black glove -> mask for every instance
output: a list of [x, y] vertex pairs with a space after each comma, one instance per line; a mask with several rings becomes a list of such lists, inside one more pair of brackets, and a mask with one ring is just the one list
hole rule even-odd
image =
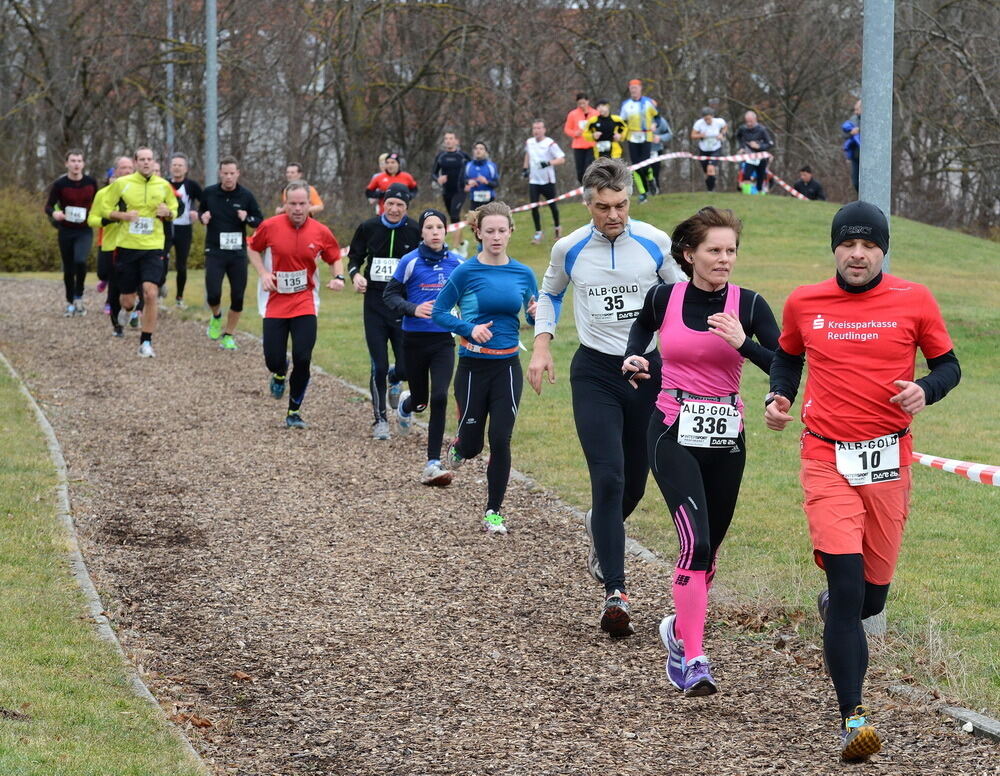
[[546, 168], [550, 166], [550, 163], [546, 161], [542, 161], [541, 163], [540, 161], [540, 166], [542, 169]]
[[529, 175], [529, 169], [527, 168], [523, 168], [522, 171], [522, 178], [528, 179]]

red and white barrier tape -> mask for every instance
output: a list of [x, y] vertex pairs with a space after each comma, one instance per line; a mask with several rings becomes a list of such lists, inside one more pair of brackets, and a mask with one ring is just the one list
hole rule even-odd
[[912, 453], [913, 462], [965, 477], [972, 481], [1000, 487], [1000, 466], [994, 466], [938, 457], [916, 452]]
[[[695, 155], [688, 152], [671, 152], [653, 157], [639, 163], [630, 165], [629, 169], [633, 171], [663, 161], [673, 159], [688, 159], [696, 161], [708, 160], [720, 162], [732, 162], [737, 163], [774, 158], [769, 152], [759, 152], [739, 154], [724, 156], [713, 156]], [[512, 208], [513, 213], [524, 212], [582, 195], [583, 187], [578, 187], [550, 199], [529, 203]], [[772, 172], [768, 171], [769, 178], [774, 180], [780, 187], [798, 199], [808, 201], [808, 199], [779, 177]], [[467, 226], [467, 221], [458, 221], [447, 226], [447, 232], [451, 233]], [[348, 249], [341, 250], [341, 258], [347, 257]]]

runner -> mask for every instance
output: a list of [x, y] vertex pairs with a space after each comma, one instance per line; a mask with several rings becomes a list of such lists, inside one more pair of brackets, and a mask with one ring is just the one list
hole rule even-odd
[[[313, 186], [307, 184], [308, 188], [310, 204], [309, 207], [309, 215], [314, 217], [324, 209], [324, 203], [317, 191]], [[304, 181], [302, 165], [296, 162], [293, 162], [286, 165], [285, 174], [286, 180], [286, 184], [297, 181]], [[285, 212], [285, 196], [287, 187], [281, 192], [282, 204], [276, 208], [276, 214], [280, 215]]]
[[272, 373], [269, 388], [272, 396], [279, 401], [285, 394], [288, 363], [287, 352], [289, 336], [292, 344], [292, 371], [288, 378], [289, 402], [285, 420], [286, 428], [307, 429], [300, 410], [309, 381], [311, 357], [317, 335], [317, 317], [319, 302], [319, 274], [317, 262], [320, 258], [332, 267], [333, 276], [326, 287], [337, 292], [344, 287], [339, 244], [329, 228], [310, 217], [310, 186], [304, 181], [289, 182], [284, 191], [285, 213], [266, 219], [247, 242], [249, 260], [259, 275], [258, 304], [263, 319], [263, 347], [266, 366]]
[[[702, 117], [694, 123], [690, 137], [698, 142], [699, 155], [706, 156], [721, 156], [728, 126], [725, 120], [714, 115], [714, 108], [707, 106], [701, 109]], [[708, 191], [715, 191], [717, 167], [711, 160], [699, 160], [705, 174], [705, 184]]]
[[62, 261], [66, 303], [64, 315], [68, 317], [86, 314], [83, 298], [88, 258], [93, 239], [93, 233], [88, 223], [88, 216], [98, 189], [97, 180], [84, 173], [85, 162], [83, 152], [78, 149], [70, 149], [65, 156], [66, 174], [59, 177], [51, 186], [44, 210], [58, 230], [58, 243]]
[[[441, 186], [444, 205], [444, 210], [453, 224], [461, 219], [461, 211], [465, 196], [464, 189], [464, 168], [470, 158], [459, 146], [458, 136], [454, 131], [448, 130], [443, 134], [442, 149], [436, 156], [432, 170], [432, 178]], [[463, 245], [457, 237], [453, 244], [458, 251], [467, 250], [468, 246]]]
[[[496, 199], [496, 190], [499, 185], [500, 175], [498, 166], [489, 157], [488, 147], [484, 141], [477, 141], [473, 146], [473, 159], [466, 164], [463, 174], [464, 189], [472, 204], [473, 210]], [[461, 238], [462, 229], [458, 228], [459, 255], [463, 258], [467, 258], [468, 250], [467, 242]], [[477, 250], [481, 250], [481, 246], [477, 246]]]
[[622, 160], [596, 159], [585, 173], [583, 199], [593, 220], [556, 243], [543, 280], [535, 328], [534, 349], [528, 371], [529, 384], [540, 394], [544, 375], [553, 384], [556, 373], [550, 347], [567, 287], [573, 285], [574, 312], [580, 345], [569, 368], [573, 407], [577, 432], [587, 460], [591, 483], [592, 507], [586, 517], [591, 546], [587, 570], [606, 587], [600, 623], [601, 628], [613, 636], [627, 636], [634, 632], [625, 582], [625, 521], [642, 498], [649, 470], [646, 446], [646, 432], [660, 381], [660, 357], [653, 345], [646, 355], [651, 378], [634, 391], [622, 377], [621, 368], [632, 320], [639, 315], [647, 290], [658, 283], [684, 280], [684, 275], [670, 256], [670, 237], [650, 225], [629, 218], [632, 175]]
[[166, 273], [169, 262], [170, 249], [173, 247], [175, 255], [176, 306], [183, 309], [186, 305], [183, 300], [187, 276], [187, 264], [193, 237], [192, 214], [197, 217], [198, 208], [195, 203], [201, 203], [202, 189], [198, 183], [188, 178], [189, 166], [187, 156], [176, 152], [170, 159], [171, 184], [178, 199], [180, 212], [177, 218], [171, 224], [172, 228], [167, 230], [165, 252], [167, 260]]
[[[389, 440], [390, 430], [387, 414], [387, 380], [389, 384], [388, 405], [394, 409], [398, 407], [401, 381], [406, 379], [401, 314], [390, 309], [383, 297], [386, 285], [395, 271], [400, 258], [416, 248], [420, 240], [420, 231], [416, 223], [407, 216], [409, 190], [404, 184], [391, 184], [383, 197], [384, 213], [365, 221], [359, 225], [351, 241], [348, 256], [348, 272], [356, 293], [364, 294], [363, 317], [366, 344], [371, 359], [370, 388], [373, 412], [372, 437], [379, 440]], [[388, 352], [390, 342], [396, 363], [390, 366]]]
[[[201, 206], [198, 216], [206, 227], [205, 246], [205, 270], [206, 300], [212, 313], [206, 332], [209, 339], [218, 340], [220, 349], [232, 351], [238, 349], [234, 336], [243, 307], [247, 278], [246, 227], [257, 228], [265, 219], [253, 194], [239, 183], [240, 169], [238, 161], [233, 157], [224, 157], [219, 164], [219, 183], [206, 187], [200, 198]], [[228, 278], [230, 287], [230, 307], [224, 327], [222, 321], [221, 303], [223, 277]]]
[[[882, 272], [884, 258], [889, 246], [889, 225], [882, 211], [865, 201], [843, 206], [833, 218], [831, 233], [836, 270], [834, 279], [795, 288], [784, 305], [782, 333], [771, 369], [771, 391], [765, 403], [766, 426], [779, 432], [793, 420], [789, 411], [798, 391], [803, 364], [809, 366], [801, 417], [805, 426], [800, 442], [804, 505], [817, 565], [825, 571], [828, 589], [819, 595], [820, 615], [824, 622], [824, 653], [839, 705], [841, 758], [850, 761], [865, 760], [883, 745], [862, 704], [862, 687], [868, 664], [868, 648], [862, 620], [882, 612], [900, 550], [910, 495], [913, 415], [941, 399], [958, 384], [962, 372], [936, 301], [926, 287]], [[917, 346], [927, 360], [930, 373], [913, 381]]]
[[[501, 512], [511, 467], [510, 444], [523, 385], [519, 356], [519, 312], [523, 307], [528, 324], [532, 324], [537, 290], [535, 277], [531, 269], [508, 256], [507, 249], [513, 230], [513, 220], [509, 206], [502, 202], [494, 202], [483, 206], [477, 213], [477, 237], [483, 245], [482, 252], [455, 268], [434, 304], [432, 319], [440, 327], [459, 335], [459, 362], [455, 377], [455, 394], [459, 417], [458, 433], [449, 451], [449, 461], [453, 470], [482, 451], [488, 417], [490, 453], [487, 469], [488, 494], [481, 528], [491, 534], [506, 534], [508, 530]], [[462, 317], [454, 316], [451, 311], [457, 304]]]
[[177, 211], [178, 203], [172, 187], [167, 181], [153, 173], [155, 162], [152, 150], [141, 146], [135, 153], [136, 172], [117, 179], [110, 186], [102, 205], [100, 214], [102, 219], [123, 222], [117, 235], [116, 280], [120, 293], [121, 309], [118, 315], [118, 324], [123, 327], [131, 318], [137, 302], [137, 295], [141, 288], [144, 302], [141, 339], [138, 354], [145, 358], [154, 357], [152, 338], [157, 322], [159, 285], [163, 276], [164, 222], [172, 220]]
[[596, 104], [597, 113], [588, 121], [584, 131], [584, 137], [594, 140], [593, 152], [594, 158], [621, 158], [623, 154], [622, 143], [626, 137], [627, 129], [627, 124], [621, 116], [612, 114], [609, 101], [601, 99]]
[[117, 159], [115, 165], [110, 171], [108, 185], [100, 189], [95, 196], [88, 219], [88, 225], [93, 229], [98, 229], [98, 275], [104, 284], [107, 291], [107, 298], [105, 309], [113, 328], [114, 336], [121, 338], [124, 334], [124, 330], [117, 318], [121, 307], [115, 268], [115, 251], [117, 244], [117, 234], [122, 227], [120, 222], [102, 219], [100, 213], [106, 210], [105, 199], [111, 183], [117, 179], [134, 173], [134, 164], [131, 157], [123, 156]]
[[[553, 139], [547, 136], [544, 121], [536, 118], [532, 124], [532, 135], [526, 142], [522, 176], [529, 179], [529, 200], [533, 203], [556, 198], [556, 176], [554, 168], [565, 163], [565, 155]], [[536, 207], [531, 210], [535, 231], [532, 244], [540, 244], [544, 236], [541, 227], [540, 208]], [[561, 235], [559, 212], [556, 203], [552, 202], [549, 206], [552, 214], [555, 238], [559, 239]]]
[[596, 156], [594, 152], [594, 141], [586, 136], [585, 131], [590, 120], [597, 115], [597, 111], [590, 105], [588, 94], [579, 91], [576, 95], [576, 107], [568, 112], [563, 129], [565, 135], [570, 138], [572, 147], [578, 183], [582, 182], [582, 177], [587, 167]]
[[[628, 143], [629, 161], [633, 165], [649, 160], [654, 134], [656, 117], [658, 113], [657, 105], [653, 99], [643, 95], [643, 85], [641, 79], [631, 79], [628, 84], [629, 98], [623, 101], [619, 113], [626, 122], [628, 127], [627, 139]], [[647, 201], [647, 193], [656, 193], [655, 184], [648, 166], [636, 171], [639, 203]]]
[[430, 405], [426, 466], [422, 469], [421, 482], [426, 485], [445, 486], [451, 483], [453, 473], [441, 467], [441, 450], [446, 420], [447, 393], [454, 367], [454, 347], [452, 334], [430, 319], [434, 302], [452, 272], [461, 262], [461, 257], [447, 249], [445, 241], [447, 219], [444, 213], [430, 208], [421, 214], [419, 221], [421, 240], [417, 248], [403, 256], [384, 292], [385, 304], [403, 317], [403, 342], [410, 390], [403, 392], [397, 409], [401, 434], [410, 430], [412, 412], [423, 412]]
[[732, 521], [743, 473], [746, 453], [742, 401], [738, 392], [745, 358], [767, 373], [777, 344], [779, 330], [768, 304], [757, 293], [728, 282], [737, 258], [742, 224], [731, 211], [706, 207], [677, 226], [671, 237], [671, 254], [691, 281], [652, 287], [646, 295], [642, 311], [632, 326], [622, 370], [636, 382], [649, 379], [647, 359], [642, 356], [657, 333], [662, 361], [661, 386], [649, 424], [647, 447], [651, 468], [672, 516], [680, 544], [672, 588], [676, 614], [662, 619], [660, 635], [668, 650], [667, 675], [670, 682], [688, 696], [710, 695], [718, 690], [702, 647], [709, 591], [716, 569], [717, 553]]
[[392, 184], [397, 183], [405, 186], [408, 190], [410, 199], [414, 198], [418, 192], [418, 184], [409, 173], [401, 170], [401, 161], [399, 153], [391, 153], [386, 155], [381, 172], [373, 175], [366, 188], [365, 194], [369, 203], [375, 205], [377, 214], [381, 215], [384, 211], [382, 200], [386, 192]]

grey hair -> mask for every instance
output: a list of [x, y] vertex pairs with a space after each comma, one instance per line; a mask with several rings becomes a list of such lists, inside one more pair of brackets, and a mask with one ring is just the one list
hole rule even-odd
[[609, 189], [616, 191], [623, 191], [630, 196], [633, 191], [633, 183], [632, 174], [625, 163], [618, 159], [603, 157], [593, 161], [587, 168], [583, 176], [582, 182], [584, 203], [589, 204], [597, 191]]
[[288, 182], [284, 189], [284, 193], [286, 197], [293, 191], [298, 190], [306, 190], [308, 200], [310, 185], [307, 181], [301, 179], [293, 181]]

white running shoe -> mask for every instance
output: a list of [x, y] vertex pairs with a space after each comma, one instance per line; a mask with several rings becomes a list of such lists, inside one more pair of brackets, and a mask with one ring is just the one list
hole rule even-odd
[[544, 235], [542, 231], [535, 232], [531, 242], [536, 245], [541, 243], [543, 239]]
[[130, 318], [132, 313], [123, 307], [121, 307], [117, 316], [117, 320], [119, 327], [123, 328], [129, 324]]
[[410, 391], [406, 390], [401, 393], [397, 409], [396, 408], [399, 433], [402, 435], [408, 434], [412, 424], [412, 412], [404, 412], [403, 408], [410, 395]]
[[68, 304], [64, 312], [64, 317], [73, 317], [76, 312], [76, 307], [72, 304]]
[[140, 344], [138, 351], [138, 356], [145, 358], [149, 358], [156, 357], [152, 347], [151, 342], [145, 341]]
[[486, 511], [482, 521], [482, 530], [488, 533], [498, 535], [506, 535], [508, 530], [503, 517], [498, 513], [490, 509]]
[[378, 440], [390, 440], [390, 430], [389, 423], [385, 420], [380, 420], [373, 424], [372, 434], [372, 438]]
[[446, 470], [441, 467], [440, 461], [434, 460], [428, 461], [422, 472], [421, 479], [422, 484], [430, 486], [444, 487], [450, 484], [453, 476], [452, 472]]

